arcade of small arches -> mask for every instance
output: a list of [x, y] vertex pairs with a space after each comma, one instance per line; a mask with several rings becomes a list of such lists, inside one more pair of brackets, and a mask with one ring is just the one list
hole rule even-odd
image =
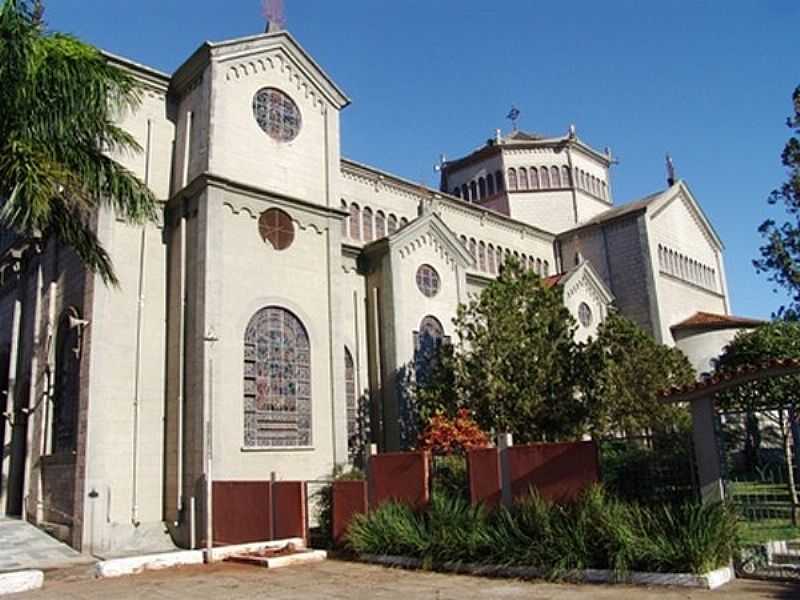
[[392, 234], [400, 228], [408, 224], [408, 220], [405, 216], [399, 218], [393, 213], [387, 213], [382, 210], [373, 211], [370, 207], [361, 207], [355, 203], [348, 205], [343, 199], [342, 209], [349, 212], [349, 216], [342, 222], [342, 236], [358, 241], [370, 242]]
[[663, 245], [659, 244], [658, 250], [659, 266], [661, 271], [685, 281], [705, 288], [714, 291], [717, 289], [717, 278], [715, 269]]
[[507, 260], [511, 257], [515, 258], [523, 268], [534, 272], [538, 275], [543, 277], [550, 276], [550, 265], [548, 260], [544, 260], [522, 253], [481, 241], [461, 235], [460, 240], [475, 261], [476, 268], [481, 272], [496, 275]]
[[484, 200], [502, 192], [506, 186], [509, 192], [571, 189], [574, 183], [577, 188], [591, 195], [608, 202], [608, 189], [605, 181], [576, 167], [572, 177], [568, 166], [543, 166], [539, 167], [529, 167], [509, 168], [507, 172], [507, 187], [500, 170], [493, 175], [483, 176], [453, 188], [452, 192], [454, 196], [473, 202]]

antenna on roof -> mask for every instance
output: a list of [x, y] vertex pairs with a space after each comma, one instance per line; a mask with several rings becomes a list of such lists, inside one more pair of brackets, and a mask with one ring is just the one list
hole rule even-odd
[[672, 158], [668, 152], [666, 156], [667, 180], [668, 186], [671, 187], [675, 184], [677, 180], [675, 167]]
[[286, 23], [284, 4], [284, 0], [262, 0], [262, 12], [267, 21], [265, 33], [274, 33], [285, 29]]

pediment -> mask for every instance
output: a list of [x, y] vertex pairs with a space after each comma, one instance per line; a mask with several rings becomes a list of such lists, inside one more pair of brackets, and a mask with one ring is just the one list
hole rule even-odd
[[584, 261], [579, 265], [568, 273], [566, 277], [560, 282], [564, 291], [564, 298], [567, 300], [581, 293], [587, 294], [599, 304], [607, 306], [613, 302], [614, 296], [588, 261]]
[[650, 219], [655, 220], [679, 203], [690, 217], [693, 223], [707, 242], [717, 250], [723, 250], [724, 245], [686, 183], [681, 180], [668, 191], [672, 193], [665, 193], [650, 210]]

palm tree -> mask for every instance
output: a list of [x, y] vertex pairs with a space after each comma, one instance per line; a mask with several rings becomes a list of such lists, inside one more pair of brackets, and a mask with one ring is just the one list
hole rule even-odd
[[119, 218], [140, 224], [156, 218], [157, 202], [152, 192], [134, 174], [111, 158], [112, 154], [142, 151], [135, 139], [115, 124], [124, 111], [135, 110], [140, 102], [140, 86], [129, 73], [109, 63], [99, 50], [68, 35], [44, 31], [41, 0], [0, 0], [0, 158], [0, 226], [28, 239], [55, 240], [73, 249], [88, 269], [99, 274], [107, 284], [118, 284], [110, 258], [94, 231], [92, 221], [99, 208], [111, 207]]

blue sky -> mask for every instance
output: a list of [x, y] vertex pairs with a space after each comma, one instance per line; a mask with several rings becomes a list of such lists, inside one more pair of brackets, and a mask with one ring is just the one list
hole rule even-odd
[[[505, 116], [513, 102], [522, 112], [520, 128], [547, 134], [561, 134], [574, 122], [581, 137], [598, 148], [609, 146], [621, 162], [613, 171], [612, 182], [617, 203], [629, 201], [664, 187], [664, 153], [672, 153], [679, 175], [688, 182], [726, 244], [726, 262], [733, 312], [744, 316], [768, 317], [784, 299], [751, 265], [761, 241], [755, 229], [767, 217], [782, 214], [766, 204], [767, 194], [786, 178], [779, 155], [790, 133], [784, 122], [791, 110], [790, 93], [800, 82], [800, 3], [795, 0], [682, 0], [597, 2], [582, 0], [567, 3], [533, 0], [346, 0], [286, 0], [288, 28], [354, 101], [342, 116], [343, 155], [428, 184], [437, 184], [432, 168], [441, 152], [456, 158], [484, 142], [497, 127], [509, 128]], [[47, 18], [50, 28], [71, 32], [98, 46], [170, 73], [205, 39], [219, 40], [263, 31], [259, 0], [49, 0]]]

